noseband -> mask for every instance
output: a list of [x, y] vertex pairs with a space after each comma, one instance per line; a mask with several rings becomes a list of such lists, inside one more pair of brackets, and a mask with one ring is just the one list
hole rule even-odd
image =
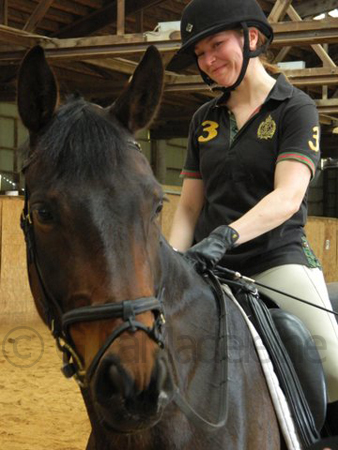
[[[63, 364], [62, 371], [66, 378], [74, 377], [81, 388], [86, 387], [91, 379], [102, 357], [111, 344], [124, 332], [134, 333], [139, 330], [145, 332], [160, 348], [164, 347], [163, 327], [165, 323], [162, 300], [164, 289], [160, 292], [160, 297], [144, 297], [133, 300], [126, 300], [119, 303], [108, 303], [100, 305], [80, 307], [64, 312], [60, 304], [48, 290], [47, 286], [43, 279], [42, 273], [36, 255], [33, 223], [29, 205], [29, 193], [26, 185], [25, 193], [24, 206], [21, 216], [21, 227], [25, 236], [28, 266], [33, 266], [35, 270], [39, 287], [43, 295], [43, 305], [46, 320], [59, 349], [63, 355]], [[82, 359], [77, 352], [69, 330], [72, 324], [96, 321], [108, 319], [121, 319], [123, 323], [113, 330], [96, 354], [86, 371]], [[136, 315], [151, 311], [154, 315], [154, 322], [152, 327], [148, 327], [136, 319]], [[34, 152], [23, 168], [23, 173], [35, 158]], [[140, 152], [140, 146], [136, 141], [131, 140], [127, 142]], [[30, 279], [33, 274], [29, 273]]]

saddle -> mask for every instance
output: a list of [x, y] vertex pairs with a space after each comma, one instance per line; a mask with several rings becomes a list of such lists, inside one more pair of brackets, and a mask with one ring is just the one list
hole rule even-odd
[[300, 319], [293, 315], [280, 309], [270, 298], [262, 295], [258, 296], [256, 289], [244, 281], [221, 280], [231, 288], [233, 294], [252, 322], [260, 336], [269, 354], [282, 389], [287, 400], [300, 438], [304, 446], [307, 447], [317, 441], [320, 437], [320, 432], [325, 421], [327, 400], [325, 378], [319, 354], [311, 335]]

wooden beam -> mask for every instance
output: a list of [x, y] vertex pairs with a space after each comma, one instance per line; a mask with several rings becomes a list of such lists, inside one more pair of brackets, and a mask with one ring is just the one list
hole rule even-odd
[[[107, 5], [91, 14], [78, 20], [54, 34], [53, 37], [65, 38], [85, 36], [94, 33], [108, 25], [116, 23], [117, 17], [117, 6], [116, 0], [112, 1], [109, 1]], [[149, 7], [154, 7], [159, 4], [164, 2], [166, 0], [126, 0], [125, 7], [125, 16], [130, 15]]]
[[31, 16], [29, 18], [25, 25], [24, 24], [23, 30], [29, 32], [33, 32], [36, 28], [39, 23], [43, 18], [54, 0], [43, 0], [45, 1], [39, 2]]
[[325, 20], [312, 20], [293, 22], [287, 22], [271, 23], [275, 33], [275, 37], [272, 46], [275, 47], [283, 47], [286, 45], [310, 45], [326, 43], [337, 43], [338, 19], [334, 18], [330, 18]]
[[6, 44], [12, 44], [28, 48], [37, 44], [44, 45], [44, 43], [50, 39], [47, 37], [30, 33], [10, 27], [4, 25], [0, 25], [0, 42], [4, 42]]
[[144, 19], [144, 14], [143, 10], [142, 10], [135, 13], [135, 25], [136, 27], [135, 32], [138, 33], [143, 33], [144, 31], [143, 23]]
[[[275, 4], [268, 17], [269, 22], [278, 22], [283, 19], [288, 9], [292, 2], [292, 0], [277, 0]], [[277, 55], [272, 63], [276, 64], [281, 61], [283, 61], [287, 54], [288, 54], [292, 47], [288, 46], [282, 49]]]
[[292, 0], [277, 0], [272, 9], [268, 17], [269, 22], [278, 22], [283, 19], [288, 9], [292, 2]]
[[275, 57], [273, 61], [273, 64], [277, 64], [279, 62], [283, 61], [292, 48], [291, 46], [287, 46], [283, 48], [282, 48]]
[[[330, 57], [321, 44], [315, 44], [310, 46], [312, 47], [312, 48], [318, 56], [323, 62], [323, 65], [326, 65], [332, 67], [336, 67], [336, 65], [332, 59]], [[302, 19], [295, 9], [290, 5], [287, 11], [287, 13], [291, 19], [293, 22], [302, 21]]]
[[[298, 70], [286, 70], [283, 72], [294, 86], [320, 86], [324, 84], [331, 85], [338, 85], [338, 67], [334, 68], [313, 68]], [[165, 89], [166, 92], [184, 91], [203, 91], [209, 89], [202, 80], [199, 75], [188, 76], [176, 75], [167, 75]]]
[[[39, 42], [45, 49], [47, 57], [53, 59], [75, 60], [100, 59], [108, 57], [125, 57], [129, 54], [136, 55], [143, 53], [150, 44], [156, 45], [161, 52], [176, 52], [180, 47], [179, 32], [175, 33], [175, 39], [168, 39], [167, 35], [163, 33], [163, 40], [160, 35], [155, 38], [141, 34], [127, 34], [122, 36], [110, 35], [83, 38], [61, 39], [50, 38], [25, 32], [12, 28], [0, 25], [0, 41], [15, 44], [27, 48]], [[338, 19], [331, 19], [320, 21], [283, 22], [272, 24], [275, 32], [275, 39], [273, 44], [276, 48], [287, 45], [310, 45], [319, 43], [332, 42], [338, 43]], [[23, 55], [23, 51], [0, 51], [0, 61], [11, 61], [21, 59]]]
[[297, 6], [297, 11], [302, 18], [308, 17], [312, 17], [324, 13], [331, 11], [338, 7], [338, 0], [302, 0]]
[[120, 36], [125, 34], [125, 0], [117, 0], [117, 21], [116, 34]]
[[0, 5], [0, 24], [3, 25], [7, 26], [8, 24], [8, 0], [1, 0]]
[[103, 59], [85, 60], [85, 62], [95, 66], [125, 74], [129, 75], [133, 74], [137, 66], [137, 62], [127, 60], [122, 58], [112, 58], [108, 59]]

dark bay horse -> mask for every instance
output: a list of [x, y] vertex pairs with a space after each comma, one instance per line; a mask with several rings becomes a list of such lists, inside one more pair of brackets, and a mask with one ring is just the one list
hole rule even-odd
[[223, 295], [222, 302], [216, 300], [213, 287], [193, 270], [185, 260], [167, 244], [160, 231], [158, 219], [164, 200], [163, 192], [135, 141], [134, 134], [149, 124], [157, 110], [161, 98], [163, 79], [162, 61], [156, 47], [149, 47], [129, 84], [112, 106], [104, 109], [75, 96], [59, 107], [57, 83], [40, 47], [34, 47], [26, 56], [20, 68], [18, 87], [18, 105], [21, 118], [30, 133], [27, 162], [24, 168], [26, 179], [26, 194], [22, 225], [26, 236], [29, 280], [37, 309], [42, 319], [50, 328], [64, 356], [64, 374], [69, 377], [74, 375], [80, 385], [92, 427], [87, 449], [94, 450], [219, 450], [279, 450], [280, 435], [273, 407], [248, 329], [241, 315], [230, 299]]

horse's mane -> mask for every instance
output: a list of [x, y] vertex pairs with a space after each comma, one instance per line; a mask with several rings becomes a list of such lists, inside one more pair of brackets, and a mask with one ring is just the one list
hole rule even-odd
[[36, 155], [43, 166], [48, 167], [56, 177], [68, 178], [69, 175], [72, 179], [81, 177], [99, 178], [112, 171], [121, 160], [123, 145], [123, 129], [112, 121], [97, 113], [96, 109], [82, 98], [77, 96], [72, 96], [56, 111], [52, 120], [37, 139]]

